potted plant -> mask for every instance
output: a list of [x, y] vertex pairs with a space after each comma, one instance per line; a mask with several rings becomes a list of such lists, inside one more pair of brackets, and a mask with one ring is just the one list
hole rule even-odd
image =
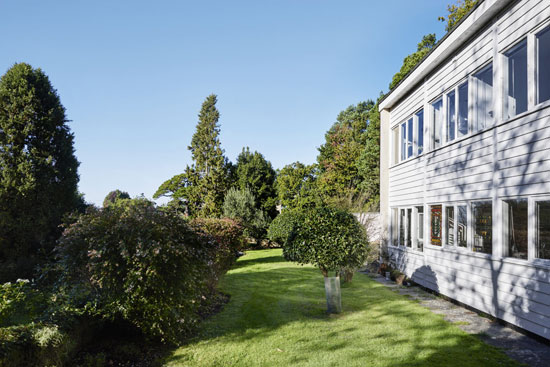
[[339, 274], [343, 270], [358, 269], [364, 262], [368, 254], [368, 244], [366, 230], [356, 219], [352, 214], [341, 210], [327, 207], [317, 207], [296, 212], [296, 220], [288, 238], [283, 247], [283, 255], [288, 260], [303, 264], [309, 263], [318, 266], [325, 279], [325, 287], [327, 303], [328, 313], [341, 313], [341, 299]]

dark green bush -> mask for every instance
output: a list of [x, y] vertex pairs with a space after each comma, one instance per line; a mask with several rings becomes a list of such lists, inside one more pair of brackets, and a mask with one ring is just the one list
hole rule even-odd
[[279, 244], [280, 246], [284, 245], [290, 234], [299, 220], [300, 211], [296, 209], [285, 209], [272, 221], [268, 229], [267, 234], [268, 239]]
[[329, 272], [334, 272], [338, 274], [341, 270], [360, 267], [364, 262], [368, 253], [368, 241], [365, 229], [352, 214], [344, 211], [327, 207], [316, 207], [296, 214], [297, 222], [284, 245], [283, 254], [287, 260], [304, 264], [308, 263], [319, 267], [324, 276], [328, 276]]
[[153, 203], [145, 199], [121, 200], [103, 209], [90, 209], [75, 222], [67, 226], [56, 249], [60, 274], [57, 288], [61, 298], [65, 297], [73, 307], [84, 310], [90, 314], [113, 320], [119, 318], [126, 320], [143, 331], [145, 335], [176, 343], [194, 328], [198, 321], [198, 308], [207, 291], [210, 257], [215, 241], [206, 241], [192, 230], [179, 216], [160, 211]]
[[0, 285], [0, 327], [16, 325], [28, 323], [38, 318], [43, 314], [47, 307], [47, 298], [45, 294], [36, 289], [34, 285], [27, 280], [18, 279], [15, 283], [10, 282]]
[[225, 196], [223, 206], [224, 216], [230, 218], [238, 220], [243, 224], [245, 236], [255, 239], [258, 243], [265, 237], [267, 229], [269, 225], [269, 218], [261, 210], [256, 208], [256, 202], [253, 194], [249, 188], [241, 190], [232, 187]]

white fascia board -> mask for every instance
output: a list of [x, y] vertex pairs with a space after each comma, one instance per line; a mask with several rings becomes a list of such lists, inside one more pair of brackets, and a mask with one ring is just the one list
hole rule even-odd
[[410, 91], [416, 84], [420, 82], [433, 70], [440, 64], [449, 57], [466, 42], [491, 19], [498, 15], [499, 12], [514, 0], [485, 0], [460, 23], [457, 28], [450, 32], [417, 67], [379, 104], [379, 111], [392, 108], [394, 104]]

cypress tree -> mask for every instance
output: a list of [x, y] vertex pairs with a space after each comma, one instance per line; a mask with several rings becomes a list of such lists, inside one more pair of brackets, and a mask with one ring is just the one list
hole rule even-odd
[[60, 233], [59, 225], [64, 214], [77, 208], [81, 201], [77, 190], [78, 178], [77, 169], [79, 164], [74, 154], [73, 142], [74, 138], [68, 126], [64, 108], [55, 89], [41, 69], [33, 69], [29, 64], [19, 63], [10, 68], [0, 80], [0, 279], [5, 281], [19, 277], [30, 277], [34, 267], [41, 258], [49, 253]]

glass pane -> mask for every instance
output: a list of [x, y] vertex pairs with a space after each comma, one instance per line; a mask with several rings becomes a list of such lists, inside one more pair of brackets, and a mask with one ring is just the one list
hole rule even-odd
[[399, 228], [400, 228], [399, 240], [399, 244], [400, 246], [404, 246], [405, 242], [405, 231], [406, 217], [406, 213], [405, 209], [401, 209], [400, 212], [400, 224]]
[[394, 128], [392, 131], [393, 137], [393, 163], [396, 164], [399, 162], [399, 130], [398, 128]]
[[398, 209], [394, 208], [392, 208], [392, 215], [391, 219], [392, 227], [392, 242], [393, 246], [398, 246]]
[[528, 203], [527, 199], [521, 199], [519, 200], [508, 200], [504, 201], [504, 220], [506, 232], [505, 240], [508, 251], [508, 256], [523, 259], [527, 259], [528, 243]]
[[508, 112], [508, 116], [511, 117], [523, 112], [527, 110], [527, 42], [524, 40], [504, 55], [508, 58], [508, 90], [507, 94]]
[[458, 87], [458, 136], [460, 137], [468, 134], [468, 84], [467, 82]]
[[550, 28], [546, 29], [537, 35], [538, 55], [538, 102], [540, 103], [545, 101], [550, 100], [550, 32]]
[[423, 133], [424, 129], [423, 122], [423, 110], [422, 110], [416, 114], [418, 123], [417, 126], [417, 144], [418, 148], [417, 153], [418, 155], [422, 154], [423, 150]]
[[451, 141], [455, 139], [455, 126], [456, 122], [455, 105], [455, 93], [454, 91], [447, 94], [447, 110], [446, 141]]
[[536, 257], [542, 259], [550, 259], [550, 201], [540, 201], [536, 203]]
[[458, 219], [457, 228], [457, 243], [459, 247], [467, 247], [467, 206], [463, 205], [457, 205], [457, 221]]
[[401, 161], [403, 161], [406, 159], [407, 149], [406, 130], [406, 123], [403, 123], [401, 126], [401, 141], [402, 139], [401, 148]]
[[475, 87], [474, 91], [475, 93], [475, 122], [474, 131], [482, 130], [489, 125], [493, 118], [493, 104], [492, 100], [493, 88], [493, 73], [492, 64], [491, 64], [473, 76], [473, 80]]
[[423, 207], [419, 207], [418, 210], [418, 223], [417, 221], [418, 231], [417, 248], [419, 251], [423, 251], [423, 232], [424, 220]]
[[407, 209], [407, 223], [406, 228], [407, 232], [406, 237], [406, 245], [407, 247], [411, 247], [412, 242], [411, 231], [411, 225], [412, 213], [412, 209]]
[[453, 247], [454, 243], [454, 207], [450, 206], [446, 206], [446, 244]]
[[489, 254], [492, 254], [492, 201], [487, 201], [485, 202], [477, 202], [472, 204], [474, 228], [474, 236], [473, 251]]
[[412, 118], [408, 120], [407, 125], [407, 156], [408, 158], [413, 156], [413, 120]]
[[431, 243], [432, 245], [441, 246], [441, 227], [442, 205], [431, 206], [431, 221], [430, 219]]
[[441, 98], [440, 100], [436, 102], [432, 105], [434, 110], [433, 123], [432, 129], [433, 131], [434, 137], [433, 148], [437, 148], [441, 146], [442, 131], [443, 123], [443, 113], [442, 109], [443, 105]]

